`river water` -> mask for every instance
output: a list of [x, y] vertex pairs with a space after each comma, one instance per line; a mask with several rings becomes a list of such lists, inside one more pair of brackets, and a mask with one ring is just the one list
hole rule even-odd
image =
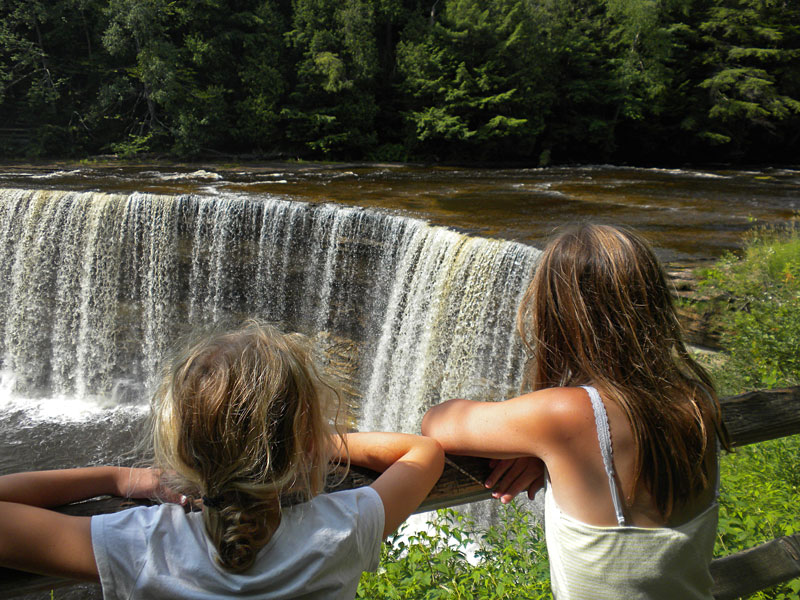
[[664, 261], [687, 264], [704, 263], [740, 246], [741, 235], [755, 223], [780, 224], [800, 211], [800, 170], [710, 171], [591, 167], [497, 170], [364, 164], [198, 165], [17, 165], [0, 166], [0, 472], [127, 461], [147, 410], [147, 393], [163, 356], [186, 331], [255, 317], [312, 335], [321, 360], [345, 389], [358, 428], [415, 431], [426, 408], [446, 397], [502, 398], [517, 389], [524, 357], [513, 330], [514, 311], [545, 241], [559, 226], [584, 220], [635, 226], [649, 238]]
[[0, 187], [11, 187], [86, 190], [129, 193], [135, 191], [162, 194], [235, 192], [251, 195], [274, 195], [312, 202], [329, 202], [394, 211], [481, 236], [496, 237], [539, 246], [559, 226], [579, 220], [629, 225], [644, 232], [665, 261], [693, 261], [714, 258], [739, 246], [742, 233], [752, 226], [752, 220], [772, 224], [792, 217], [800, 208], [800, 169], [725, 170], [651, 169], [604, 166], [568, 167], [533, 169], [477, 169], [365, 164], [290, 164], [239, 166], [197, 165], [87, 166], [0, 165]]

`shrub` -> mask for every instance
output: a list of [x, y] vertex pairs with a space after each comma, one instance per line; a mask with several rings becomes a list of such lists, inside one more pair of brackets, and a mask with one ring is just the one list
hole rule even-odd
[[756, 228], [747, 236], [745, 249], [740, 257], [729, 253], [703, 274], [700, 291], [715, 298], [712, 304], [713, 318], [722, 330], [722, 344], [728, 354], [728, 360], [716, 372], [722, 394], [739, 393], [745, 389], [766, 388], [800, 384], [800, 227], [794, 219], [784, 228]]
[[[728, 254], [703, 274], [700, 292], [714, 298], [711, 303], [711, 325], [722, 331], [721, 341], [725, 352], [722, 358], [708, 364], [721, 395], [738, 394], [750, 389], [780, 387], [800, 384], [800, 228], [795, 220], [781, 228], [758, 227], [748, 234], [741, 255]], [[723, 556], [750, 548], [775, 538], [800, 532], [800, 518], [795, 508], [800, 489], [800, 436], [796, 435], [739, 448], [734, 453], [721, 457], [721, 480], [720, 516], [715, 556]], [[751, 600], [779, 600], [800, 598], [800, 578], [750, 596]]]
[[406, 525], [383, 546], [380, 565], [376, 573], [364, 573], [360, 583], [357, 598], [397, 600], [513, 600], [524, 598], [533, 600], [550, 598], [549, 571], [542, 528], [534, 523], [530, 514], [513, 503], [499, 509], [500, 522], [484, 531], [479, 530], [471, 518], [452, 509], [443, 509], [434, 514], [423, 531], [410, 533]]

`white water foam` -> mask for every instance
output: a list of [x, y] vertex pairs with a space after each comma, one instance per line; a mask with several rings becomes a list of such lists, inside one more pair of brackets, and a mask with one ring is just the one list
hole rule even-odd
[[14, 392], [16, 378], [13, 373], [6, 370], [0, 373], [0, 424], [4, 416], [13, 413], [25, 413], [25, 418], [22, 426], [34, 426], [40, 423], [83, 423], [96, 420], [110, 413], [122, 413], [134, 418], [143, 417], [149, 410], [149, 404], [120, 404], [119, 399], [94, 395], [82, 396], [59, 394], [43, 397], [31, 397]]

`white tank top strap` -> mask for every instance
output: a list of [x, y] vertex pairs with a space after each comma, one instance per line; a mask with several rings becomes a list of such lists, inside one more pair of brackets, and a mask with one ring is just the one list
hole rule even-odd
[[714, 496], [714, 500], [715, 502], [719, 500], [720, 492], [720, 484], [721, 480], [720, 469], [720, 460], [721, 444], [719, 439], [717, 436], [716, 441], [716, 476]]
[[616, 515], [617, 521], [620, 526], [625, 526], [626, 522], [622, 507], [622, 503], [616, 481], [613, 460], [613, 452], [611, 440], [610, 429], [606, 410], [598, 392], [594, 387], [588, 386], [580, 386], [586, 390], [589, 395], [594, 413], [597, 434], [605, 470], [608, 476], [610, 491]]

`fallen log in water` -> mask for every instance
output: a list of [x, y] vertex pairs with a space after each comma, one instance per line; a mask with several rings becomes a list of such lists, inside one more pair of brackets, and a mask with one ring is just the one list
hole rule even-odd
[[[738, 446], [800, 433], [800, 386], [786, 389], [754, 391], [721, 400], [722, 415], [733, 445]], [[733, 598], [746, 580], [749, 591], [738, 594], [742, 595], [798, 576], [800, 565], [797, 536], [772, 541], [752, 549], [714, 561], [711, 568], [715, 579], [714, 591], [721, 598]], [[486, 458], [448, 456], [442, 477], [418, 510], [420, 512], [490, 498], [490, 493], [482, 484], [490, 470]], [[9, 598], [33, 591], [44, 590], [71, 583], [67, 580], [25, 573], [9, 569], [0, 569], [0, 598]], [[58, 510], [65, 513], [85, 516], [116, 511], [133, 506], [133, 502], [118, 498], [106, 498], [69, 505]], [[359, 467], [352, 467], [347, 477], [334, 486], [328, 487], [329, 491], [359, 487], [371, 483], [378, 474]]]

